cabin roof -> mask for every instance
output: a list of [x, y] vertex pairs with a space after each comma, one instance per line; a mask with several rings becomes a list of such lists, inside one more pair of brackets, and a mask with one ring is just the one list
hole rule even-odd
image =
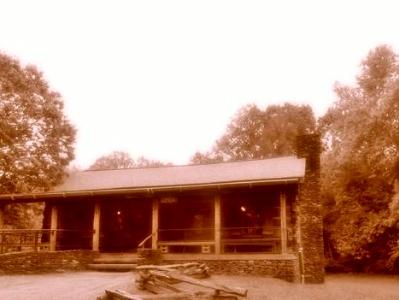
[[[280, 183], [299, 179], [305, 176], [305, 159], [300, 159], [294, 156], [267, 159], [243, 161], [181, 166], [171, 166], [148, 168], [138, 168], [103, 170], [89, 170], [74, 173], [67, 177], [64, 182], [45, 193], [37, 193], [37, 196], [47, 196], [66, 193], [75, 194], [81, 192], [91, 192], [121, 190], [144, 190], [165, 188], [174, 189], [189, 187], [196, 187], [218, 185], [216, 186], [227, 185], [232, 186], [244, 183], [255, 183], [259, 182]], [[29, 195], [25, 194], [21, 194], [13, 195], [14, 198], [20, 198], [24, 196], [35, 196], [35, 193]], [[0, 195], [0, 199], [8, 196], [6, 195]]]

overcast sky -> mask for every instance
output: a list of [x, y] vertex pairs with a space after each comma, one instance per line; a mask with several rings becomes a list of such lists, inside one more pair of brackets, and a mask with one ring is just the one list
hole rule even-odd
[[187, 0], [137, 1], [36, 1], [0, 0], [0, 50], [19, 58], [22, 62], [35, 64], [43, 72], [51, 87], [62, 94], [65, 104], [65, 113], [78, 130], [75, 164], [85, 169], [98, 157], [116, 150], [128, 151], [134, 158], [140, 155], [153, 159], [184, 165], [197, 150], [209, 150], [239, 108], [248, 103], [254, 103], [263, 108], [270, 104], [288, 102], [311, 105], [316, 115], [320, 117], [334, 101], [333, 84], [337, 81], [351, 84], [358, 72], [360, 62], [371, 49], [383, 43], [390, 44], [397, 53], [399, 48], [399, 1], [232, 1], [191, 1]]

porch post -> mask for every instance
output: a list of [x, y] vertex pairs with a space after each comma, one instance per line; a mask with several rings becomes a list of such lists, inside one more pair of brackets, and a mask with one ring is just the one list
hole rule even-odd
[[[4, 225], [4, 205], [1, 205], [0, 203], [0, 230], [3, 229]], [[3, 235], [4, 234], [0, 233], [0, 255], [3, 251], [3, 245], [2, 243], [3, 239]]]
[[99, 247], [100, 227], [100, 220], [101, 214], [100, 205], [99, 201], [96, 201], [94, 205], [93, 223], [93, 227], [92, 246], [92, 250], [95, 251], [99, 251]]
[[154, 198], [152, 204], [152, 248], [153, 250], [157, 250], [158, 248], [158, 240], [159, 220], [159, 200], [156, 198]]
[[57, 231], [58, 215], [58, 211], [57, 207], [53, 204], [51, 207], [51, 221], [50, 230], [51, 228], [50, 235], [50, 251], [56, 251], [57, 235]]
[[286, 196], [285, 191], [281, 191], [280, 194], [280, 211], [281, 231], [281, 253], [286, 255], [287, 251], [287, 226], [286, 201]]
[[[4, 223], [4, 205], [0, 204], [0, 230], [3, 229]], [[1, 239], [1, 235], [0, 237]]]
[[214, 228], [215, 248], [215, 254], [220, 254], [221, 252], [221, 199], [220, 195], [216, 195], [214, 199]]

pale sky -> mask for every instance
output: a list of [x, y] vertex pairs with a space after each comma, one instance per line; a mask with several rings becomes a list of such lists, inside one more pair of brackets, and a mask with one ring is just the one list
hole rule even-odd
[[360, 62], [371, 49], [383, 43], [390, 44], [397, 53], [399, 48], [399, 1], [251, 1], [215, 0], [207, 1], [173, 0], [147, 1], [37, 1], [0, 0], [0, 50], [19, 59], [24, 63], [33, 63], [43, 72], [51, 87], [62, 94], [65, 105], [65, 113], [78, 130], [74, 164], [86, 169], [100, 156], [116, 150], [127, 151], [135, 158], [142, 155], [148, 158], [185, 165], [195, 152], [209, 150], [216, 139], [222, 135], [227, 125], [238, 109], [247, 103], [254, 103], [263, 108], [270, 104], [288, 102], [311, 105], [316, 115], [321, 116], [334, 101], [333, 84], [337, 81], [347, 83], [353, 82], [358, 71]]

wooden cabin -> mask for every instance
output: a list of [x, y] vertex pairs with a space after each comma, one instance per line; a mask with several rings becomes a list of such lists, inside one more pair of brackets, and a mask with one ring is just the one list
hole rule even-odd
[[176, 261], [183, 259], [203, 260], [213, 264], [215, 268], [243, 268], [267, 275], [287, 276], [294, 280], [308, 282], [323, 282], [323, 250], [321, 208], [319, 196], [319, 162], [320, 144], [318, 136], [303, 136], [298, 141], [298, 152], [295, 156], [256, 160], [196, 165], [88, 171], [74, 173], [62, 184], [45, 193], [0, 195], [0, 202], [7, 203], [45, 201], [43, 229], [51, 233], [40, 237], [49, 244], [49, 250], [54, 251], [83, 249], [102, 252], [133, 253], [139, 246], [159, 250], [164, 258]]

